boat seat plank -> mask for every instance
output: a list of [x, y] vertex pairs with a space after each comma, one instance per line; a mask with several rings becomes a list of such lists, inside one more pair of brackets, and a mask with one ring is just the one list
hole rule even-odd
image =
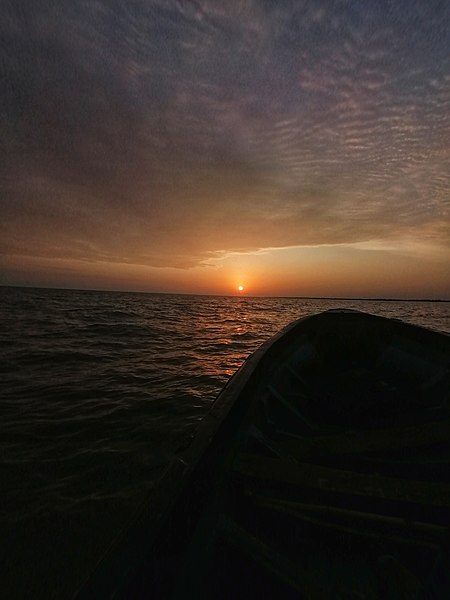
[[[283, 512], [300, 520], [307, 524], [323, 530], [333, 531], [339, 534], [344, 534], [350, 536], [355, 536], [361, 538], [367, 538], [377, 540], [383, 540], [383, 543], [403, 544], [409, 547], [414, 546], [418, 546], [436, 550], [440, 547], [439, 543], [426, 540], [416, 539], [392, 533], [376, 531], [371, 531], [368, 529], [352, 527], [342, 523], [334, 523], [287, 508], [288, 507], [275, 507], [278, 512]], [[260, 503], [269, 508], [275, 508], [267, 503]]]
[[395, 516], [338, 507], [334, 506], [314, 503], [314, 504], [289, 500], [281, 495], [274, 495], [273, 490], [270, 494], [258, 493], [251, 493], [249, 497], [251, 501], [263, 505], [288, 509], [293, 511], [316, 515], [320, 515], [345, 519], [354, 522], [360, 521], [380, 525], [387, 526], [412, 533], [422, 533], [434, 538], [439, 539], [448, 531], [446, 527], [432, 523], [428, 523], [420, 521], [414, 521]]
[[291, 454], [304, 460], [310, 457], [331, 454], [349, 454], [390, 450], [408, 447], [417, 447], [446, 442], [450, 441], [450, 420], [442, 420], [415, 426], [379, 430], [357, 431], [350, 431], [336, 435], [309, 437], [295, 437], [278, 441], [279, 446], [283, 448]]
[[321, 505], [310, 505], [303, 503], [289, 501], [259, 494], [252, 494], [250, 498], [253, 505], [258, 506], [289, 515], [312, 525], [352, 535], [373, 538], [385, 538], [391, 542], [410, 545], [426, 546], [430, 548], [438, 549], [446, 529], [444, 527], [422, 522], [411, 522], [395, 517], [338, 508]]
[[450, 507], [450, 485], [431, 482], [414, 481], [376, 475], [363, 474], [306, 463], [293, 463], [276, 458], [272, 458], [246, 453], [240, 453], [234, 465], [234, 471], [240, 475], [272, 482], [319, 489], [324, 491], [379, 498], [402, 502], [407, 502], [433, 506]]

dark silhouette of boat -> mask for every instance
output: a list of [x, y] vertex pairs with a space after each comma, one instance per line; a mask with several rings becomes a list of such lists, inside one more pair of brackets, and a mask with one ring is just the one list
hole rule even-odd
[[221, 392], [188, 447], [180, 449], [143, 508], [103, 558], [79, 592], [77, 598], [309, 598], [313, 599], [362, 598], [450, 598], [449, 528], [450, 524], [450, 335], [395, 320], [348, 310], [333, 310], [297, 320], [251, 355]]

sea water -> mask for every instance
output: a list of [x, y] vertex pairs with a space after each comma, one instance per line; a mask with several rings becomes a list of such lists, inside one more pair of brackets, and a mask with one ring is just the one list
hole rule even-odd
[[284, 298], [225, 297], [14, 288], [0, 288], [0, 351], [1, 355], [0, 426], [0, 560], [2, 596], [6, 598], [69, 598], [145, 498], [160, 473], [179, 446], [190, 439], [223, 385], [252, 351], [293, 319], [332, 308], [345, 307], [401, 319], [440, 330], [450, 331], [450, 304], [445, 302], [365, 301]]

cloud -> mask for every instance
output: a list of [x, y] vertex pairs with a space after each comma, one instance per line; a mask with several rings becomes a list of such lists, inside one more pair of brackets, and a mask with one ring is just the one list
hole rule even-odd
[[416, 239], [424, 235], [436, 246], [448, 246], [450, 87], [449, 9], [440, 3], [408, 3], [408, 9], [385, 3], [296, 2], [282, 3], [247, 1], [228, 5], [218, 2], [92, 2], [30, 3], [9, 3], [1, 27], [7, 85], [2, 92], [0, 129], [3, 142], [1, 251], [5, 254], [189, 268], [222, 252], [305, 245], [362, 243], [372, 240]]

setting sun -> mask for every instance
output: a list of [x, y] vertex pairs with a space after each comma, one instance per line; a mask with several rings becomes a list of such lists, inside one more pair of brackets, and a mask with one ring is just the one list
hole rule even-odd
[[241, 285], [238, 286], [238, 291], [241, 292], [245, 291], [244, 290], [244, 287]]

